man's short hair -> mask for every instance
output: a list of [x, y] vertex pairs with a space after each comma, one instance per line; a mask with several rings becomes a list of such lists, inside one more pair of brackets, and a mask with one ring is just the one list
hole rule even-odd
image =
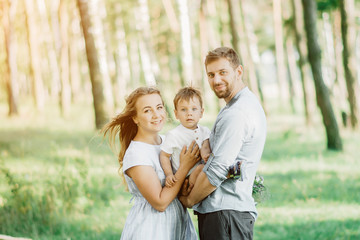
[[210, 51], [209, 51], [206, 57], [205, 62], [205, 67], [210, 63], [215, 61], [221, 58], [225, 58], [229, 61], [231, 66], [235, 69], [236, 68], [240, 65], [240, 60], [238, 55], [234, 49], [227, 47], [220, 47]]

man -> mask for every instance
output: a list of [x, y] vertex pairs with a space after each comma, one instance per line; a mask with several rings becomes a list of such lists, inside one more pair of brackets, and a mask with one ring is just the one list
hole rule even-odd
[[[242, 79], [243, 69], [240, 64], [238, 56], [232, 48], [221, 47], [207, 53], [205, 64], [209, 84], [217, 97], [225, 100], [226, 105], [219, 113], [209, 138], [212, 153], [190, 192], [187, 196], [181, 196], [180, 200], [184, 206], [193, 208], [198, 218], [199, 235], [201, 240], [222, 239], [253, 239], [253, 226], [257, 216], [257, 212], [252, 194], [252, 189], [256, 171], [262, 155], [266, 137], [266, 120], [264, 112], [256, 96], [247, 88]], [[242, 161], [241, 170], [244, 177], [242, 181], [234, 179], [227, 179], [228, 168], [237, 161]]]

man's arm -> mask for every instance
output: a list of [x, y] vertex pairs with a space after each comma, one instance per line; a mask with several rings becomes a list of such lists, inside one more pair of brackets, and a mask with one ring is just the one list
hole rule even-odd
[[243, 117], [241, 112], [237, 111], [227, 112], [227, 116], [222, 118], [217, 123], [217, 130], [214, 134], [213, 141], [211, 144], [211, 149], [213, 153], [210, 157], [204, 168], [203, 172], [200, 173], [189, 195], [185, 197], [181, 197], [180, 199], [183, 205], [189, 207], [201, 201], [214, 191], [220, 186], [222, 182], [226, 180], [229, 170], [229, 166], [233, 164], [243, 144], [243, 139], [247, 133], [246, 129], [246, 125], [244, 121], [238, 121]]
[[201, 201], [209, 195], [214, 191], [216, 190], [216, 187], [211, 184], [208, 179], [207, 175], [202, 171], [198, 176], [196, 180], [195, 184], [191, 190], [190, 194], [187, 196], [180, 196], [179, 199], [185, 207], [191, 207], [197, 203]]

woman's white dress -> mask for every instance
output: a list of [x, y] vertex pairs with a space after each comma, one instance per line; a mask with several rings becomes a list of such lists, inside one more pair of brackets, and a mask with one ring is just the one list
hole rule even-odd
[[160, 149], [160, 145], [153, 145], [141, 142], [132, 141], [129, 146], [124, 157], [123, 164], [123, 169], [128, 188], [133, 197], [132, 200], [134, 204], [129, 213], [127, 218], [121, 235], [121, 239], [126, 240], [130, 239], [133, 240], [190, 240], [197, 239], [197, 234], [189, 214], [185, 208], [181, 205], [180, 201], [176, 198], [169, 205], [164, 212], [160, 212], [154, 209], [146, 199], [144, 198], [131, 178], [125, 174], [125, 171], [131, 167], [141, 165], [152, 166], [160, 179], [162, 186], [164, 186], [165, 180], [165, 175], [161, 167], [159, 159]]

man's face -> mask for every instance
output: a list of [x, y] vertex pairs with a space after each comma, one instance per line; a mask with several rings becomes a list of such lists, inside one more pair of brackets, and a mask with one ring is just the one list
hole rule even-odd
[[240, 79], [239, 79], [242, 74], [242, 67], [241, 65], [234, 69], [226, 58], [221, 58], [217, 60], [210, 63], [206, 66], [208, 81], [211, 88], [217, 96], [219, 98], [223, 98], [227, 103], [235, 95], [240, 85]]

